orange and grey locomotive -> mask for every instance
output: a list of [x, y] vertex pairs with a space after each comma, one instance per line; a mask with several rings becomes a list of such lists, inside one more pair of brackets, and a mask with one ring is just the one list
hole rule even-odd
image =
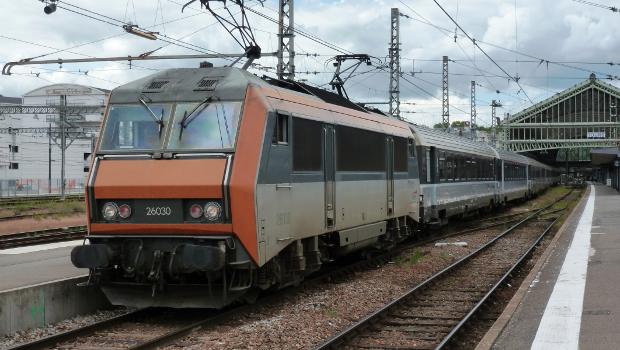
[[[466, 186], [447, 186], [451, 182], [483, 181], [490, 192], [480, 207], [503, 202], [500, 155], [488, 146], [469, 146], [454, 151], [469, 160], [484, 160], [487, 167], [471, 167], [471, 177], [454, 178], [459, 163], [450, 163], [451, 181], [445, 175], [446, 157], [442, 150], [454, 143], [422, 136], [414, 125], [369, 110], [335, 94], [297, 82], [263, 79], [237, 68], [170, 69], [112, 90], [87, 185], [89, 244], [74, 248], [71, 257], [74, 266], [90, 269], [90, 282], [99, 285], [113, 304], [137, 306], [201, 307], [220, 308], [234, 301], [254, 298], [259, 291], [299, 283], [303, 278], [339, 256], [368, 249], [388, 249], [416, 233], [422, 223], [446, 221], [448, 217], [479, 209], [466, 200], [453, 204], [446, 199], [458, 187], [458, 198], [477, 196]], [[552, 181], [537, 181], [537, 192]], [[535, 165], [522, 161], [525, 169]], [[417, 169], [422, 169], [423, 185]]]

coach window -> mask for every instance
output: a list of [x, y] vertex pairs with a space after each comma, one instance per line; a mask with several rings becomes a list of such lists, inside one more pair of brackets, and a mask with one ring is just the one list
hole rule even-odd
[[408, 144], [409, 157], [413, 158], [416, 157], [416, 147], [415, 143], [413, 139], [409, 139], [407, 140]]
[[276, 113], [276, 121], [274, 133], [273, 138], [273, 144], [287, 145], [289, 141], [289, 130], [288, 132], [289, 116], [285, 114]]
[[[409, 147], [407, 139], [399, 137], [394, 137], [394, 172], [408, 172], [408, 152], [413, 152], [414, 146]], [[410, 156], [414, 156], [412, 153]]]
[[320, 171], [322, 168], [322, 123], [314, 121], [293, 117], [292, 132], [293, 171]]
[[446, 180], [446, 174], [447, 170], [446, 167], [446, 163], [445, 152], [443, 151], [439, 151], [437, 152], [438, 156], [438, 160], [439, 178], [440, 182], [445, 182]]
[[456, 161], [454, 155], [449, 152], [446, 152], [446, 158], [447, 170], [446, 174], [447, 180], [451, 182], [454, 181], [455, 173], [454, 169]]

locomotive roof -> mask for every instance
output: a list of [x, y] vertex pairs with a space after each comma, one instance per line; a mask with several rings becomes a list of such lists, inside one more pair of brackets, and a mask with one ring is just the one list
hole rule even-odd
[[[244, 100], [248, 89], [250, 85], [260, 87], [262, 92], [270, 99], [270, 104], [276, 109], [281, 107], [282, 101], [276, 102], [282, 96], [297, 96], [294, 108], [300, 111], [309, 108], [317, 108], [323, 110], [324, 117], [336, 123], [346, 125], [355, 125], [367, 129], [406, 137], [411, 134], [405, 123], [396, 119], [369, 110], [335, 93], [298, 82], [279, 80], [265, 77], [260, 78], [242, 69], [231, 67], [210, 67], [206, 68], [179, 68], [165, 70], [118, 87], [111, 92], [110, 104], [135, 104], [142, 98], [149, 102], [200, 102], [211, 96], [215, 96], [221, 100]], [[338, 113], [344, 118], [337, 118], [332, 112]]]
[[324, 102], [363, 112], [369, 112], [364, 107], [330, 91], [314, 87], [300, 82], [279, 80], [267, 77], [260, 78], [242, 69], [231, 67], [209, 67], [207, 68], [184, 68], [168, 69], [118, 87], [113, 90], [109, 103], [136, 103], [140, 97], [145, 96], [155, 101], [165, 102], [202, 101], [210, 95], [214, 95], [223, 100], [244, 100], [248, 84], [263, 86], [270, 86], [296, 92]]
[[111, 92], [110, 103], [136, 103], [140, 97], [145, 96], [154, 101], [162, 102], [201, 101], [214, 94], [221, 100], [241, 100], [245, 98], [248, 83], [261, 84], [266, 84], [263, 80], [245, 71], [231, 67], [218, 67], [216, 68], [182, 68], [168, 69], [118, 87]]
[[442, 131], [442, 130], [433, 129], [423, 126], [411, 124], [410, 127], [414, 133], [414, 137], [418, 145], [425, 146], [433, 146], [439, 149], [470, 153], [488, 157], [497, 157], [497, 155], [494, 151], [494, 149], [485, 143], [473, 141], [469, 139]]

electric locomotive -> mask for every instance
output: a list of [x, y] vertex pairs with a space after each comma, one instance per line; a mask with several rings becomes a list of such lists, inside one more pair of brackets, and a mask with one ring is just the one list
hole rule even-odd
[[90, 269], [90, 282], [99, 285], [113, 304], [137, 306], [205, 307], [220, 308], [236, 300], [253, 298], [258, 291], [297, 283], [335, 257], [368, 247], [385, 249], [412, 235], [419, 214], [417, 162], [411, 130], [407, 123], [369, 111], [337, 95], [299, 83], [260, 79], [242, 69], [224, 68], [170, 69], [112, 90], [87, 187], [89, 244], [74, 248], [71, 257], [74, 266]]

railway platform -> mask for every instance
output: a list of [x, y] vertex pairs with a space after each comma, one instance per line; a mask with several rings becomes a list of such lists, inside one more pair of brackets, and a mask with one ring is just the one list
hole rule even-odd
[[601, 185], [589, 185], [586, 193], [540, 260], [525, 280], [504, 312], [476, 349], [616, 349], [620, 343], [620, 273], [620, 194], [613, 188]]
[[88, 275], [88, 269], [76, 269], [71, 263], [70, 258], [70, 254], [72, 247], [81, 243], [81, 240], [77, 241], [60, 242], [0, 250], [0, 292], [17, 288], [21, 288], [68, 278], [84, 276]]
[[80, 314], [84, 314], [110, 307], [108, 301], [98, 288], [92, 286], [88, 287], [78, 287], [78, 284], [85, 282], [87, 278], [88, 270], [75, 268], [70, 261], [70, 253], [73, 246], [82, 244], [82, 240], [69, 241], [18, 247], [19, 248], [0, 249], [0, 337], [20, 331], [37, 327], [42, 327], [48, 324], [58, 322]]

